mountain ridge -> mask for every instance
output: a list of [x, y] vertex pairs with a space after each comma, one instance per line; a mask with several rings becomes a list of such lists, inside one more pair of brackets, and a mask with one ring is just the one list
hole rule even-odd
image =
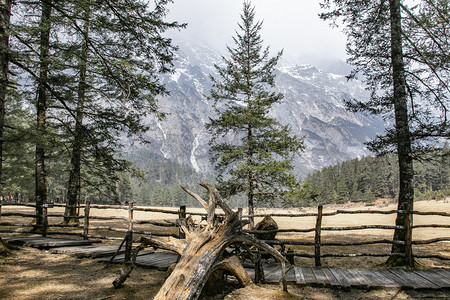
[[[284, 65], [276, 69], [276, 89], [284, 95], [282, 102], [275, 105], [269, 114], [284, 124], [291, 125], [293, 135], [305, 136], [306, 151], [294, 160], [298, 175], [305, 176], [312, 171], [343, 161], [370, 155], [364, 144], [384, 130], [384, 122], [376, 117], [353, 113], [346, 110], [343, 101], [355, 98], [366, 99], [370, 96], [361, 82], [354, 80], [348, 81], [345, 76], [324, 71], [311, 65]], [[206, 98], [211, 88], [210, 76], [216, 76], [214, 64], [221, 64], [223, 55], [204, 45], [193, 45], [181, 44], [172, 74], [161, 76], [162, 81], [171, 95], [159, 98], [159, 110], [170, 113], [164, 122], [151, 117], [145, 121], [152, 127], [145, 137], [152, 143], [143, 150], [153, 153], [160, 153], [165, 158], [184, 165], [190, 165], [198, 173], [213, 173], [213, 167], [210, 161], [208, 149], [209, 136], [204, 126], [215, 114], [212, 104]], [[133, 149], [129, 149], [132, 159]]]

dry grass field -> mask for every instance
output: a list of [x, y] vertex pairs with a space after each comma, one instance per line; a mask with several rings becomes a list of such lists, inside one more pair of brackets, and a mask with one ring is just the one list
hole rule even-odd
[[[8, 257], [0, 257], [0, 299], [151, 299], [156, 293], [166, 277], [166, 272], [139, 268], [135, 269], [123, 288], [113, 289], [112, 283], [120, 266], [112, 266], [106, 269], [104, 264], [91, 259], [79, 259], [66, 255], [49, 253], [43, 250], [24, 248], [13, 251]], [[411, 299], [434, 298], [449, 299], [450, 291], [425, 291], [381, 290], [349, 290], [289, 286], [290, 295], [274, 292], [261, 294], [258, 290], [238, 290], [229, 295], [227, 299]], [[390, 225], [394, 225], [395, 215], [366, 214], [362, 215], [344, 214], [324, 218], [322, 226]], [[360, 240], [392, 239], [393, 230], [370, 230], [323, 232], [322, 242]], [[321, 260], [324, 266], [369, 268], [378, 266], [384, 262], [385, 258], [359, 257], [355, 258], [325, 258]], [[323, 247], [322, 253], [359, 253], [363, 252], [386, 253], [390, 251], [390, 245], [381, 244], [377, 245], [346, 247]], [[313, 228], [315, 224], [315, 217], [303, 217], [299, 218], [277, 217], [275, 219], [281, 229], [304, 228]], [[438, 254], [450, 257], [450, 242], [440, 242], [430, 245], [414, 246], [414, 254]], [[450, 200], [444, 201], [422, 201], [415, 203], [415, 210], [423, 211], [450, 212]], [[437, 237], [450, 237], [450, 229], [426, 229], [413, 230], [413, 240], [431, 239]], [[324, 207], [324, 212], [330, 212], [338, 209], [353, 210], [396, 210], [395, 204], [365, 207], [353, 205], [330, 205]], [[133, 216], [137, 220], [175, 220], [176, 215], [135, 211]], [[414, 224], [450, 224], [450, 217], [414, 216]], [[92, 209], [91, 216], [128, 216], [127, 210], [99, 209]], [[278, 234], [277, 239], [307, 240], [312, 241], [315, 233], [297, 233], [295, 234]], [[422, 268], [435, 267], [450, 267], [450, 262], [431, 259], [418, 259]], [[95, 226], [105, 225], [126, 228], [126, 222], [119, 220], [105, 222], [99, 220], [90, 222]], [[3, 206], [2, 213], [16, 211], [33, 213], [33, 208]], [[25, 225], [30, 223], [30, 219], [2, 216], [0, 222], [19, 221]], [[148, 231], [166, 231], [168, 229], [149, 225], [137, 225], [136, 229]], [[313, 266], [314, 260], [310, 258], [296, 258], [296, 265]], [[293, 247], [296, 252], [313, 253], [314, 249], [310, 246]], [[289, 210], [259, 210], [257, 214], [280, 213], [287, 213]], [[61, 224], [61, 218], [50, 218], [50, 224]], [[219, 295], [204, 299], [224, 299], [226, 292]], [[48, 213], [61, 213], [63, 208], [52, 208]], [[306, 208], [300, 212], [317, 212], [315, 208]], [[188, 213], [194, 211], [202, 213], [201, 209], [188, 209]], [[123, 237], [124, 233], [114, 233], [118, 237]], [[265, 288], [277, 289], [276, 284]], [[93, 234], [104, 234], [107, 232], [96, 232]], [[297, 209], [290, 213], [300, 213]]]

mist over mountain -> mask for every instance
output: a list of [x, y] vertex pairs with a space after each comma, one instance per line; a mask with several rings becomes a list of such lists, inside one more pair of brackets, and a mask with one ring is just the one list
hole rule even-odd
[[[284, 124], [289, 124], [294, 134], [305, 137], [306, 151], [296, 158], [294, 164], [299, 175], [304, 176], [310, 172], [343, 161], [359, 157], [371, 155], [363, 144], [385, 129], [383, 121], [375, 117], [351, 113], [345, 109], [343, 100], [354, 98], [362, 99], [370, 97], [360, 81], [347, 81], [344, 74], [348, 74], [349, 67], [340, 61], [323, 61], [322, 65], [323, 69], [310, 65], [295, 64], [292, 60], [284, 61], [277, 70], [276, 87], [284, 96], [282, 102], [274, 106], [270, 114]], [[138, 151], [152, 156], [159, 155], [164, 158], [192, 168], [198, 173], [208, 173], [214, 171], [209, 159], [208, 146], [209, 136], [206, 131], [204, 125], [214, 114], [213, 104], [205, 99], [211, 88], [211, 81], [209, 75], [215, 76], [214, 64], [220, 64], [222, 54], [204, 45], [193, 45], [182, 44], [177, 54], [174, 74], [162, 76], [162, 80], [170, 92], [169, 96], [160, 98], [159, 105], [162, 111], [170, 113], [166, 120], [147, 119], [152, 128], [147, 134], [147, 138], [151, 141], [150, 145], [128, 148], [131, 161], [134, 153]]]

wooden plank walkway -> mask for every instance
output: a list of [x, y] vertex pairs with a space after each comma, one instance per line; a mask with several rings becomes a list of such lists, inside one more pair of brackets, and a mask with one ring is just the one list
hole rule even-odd
[[57, 238], [39, 237], [4, 237], [3, 240], [9, 243], [20, 246], [27, 246], [35, 248], [44, 249], [54, 248], [59, 247], [82, 246], [91, 245], [94, 243], [98, 243], [97, 241], [87, 240], [78, 240]]
[[[352, 269], [330, 268], [322, 268], [294, 267], [295, 279], [296, 284], [302, 286], [310, 286], [333, 287], [339, 286], [345, 288], [363, 288], [367, 289], [380, 287], [389, 288], [403, 288], [420, 290], [421, 289], [450, 289], [450, 268], [437, 268], [426, 270], [385, 269]], [[279, 277], [281, 280], [281, 273]]]
[[[53, 248], [48, 251], [53, 254], [66, 254], [81, 258], [98, 258], [111, 256], [115, 254], [118, 248], [117, 246], [101, 245], [85, 245], [83, 246], [73, 246]], [[125, 251], [121, 249], [120, 253], [124, 253]]]
[[[177, 262], [179, 258], [179, 255], [171, 252], [161, 252], [147, 251], [143, 251], [138, 254], [136, 261], [136, 265], [141, 267], [148, 268], [154, 268], [161, 271], [166, 271], [169, 267], [171, 265]], [[123, 263], [125, 254], [121, 254], [116, 256], [111, 263]], [[109, 262], [111, 257], [105, 257], [99, 261]]]
[[[362, 288], [366, 289], [382, 287], [387, 288], [402, 288], [424, 290], [450, 289], [450, 268], [434, 268], [426, 270], [382, 269], [352, 269], [300, 267], [294, 266], [287, 270], [286, 277], [287, 281], [302, 286], [357, 288]], [[7, 242], [43, 249], [50, 249], [51, 253], [64, 253], [80, 257], [89, 257], [93, 258], [102, 257], [100, 261], [109, 261], [111, 256], [116, 252], [118, 246], [92, 245], [92, 241], [47, 238], [39, 237], [31, 237], [27, 238], [4, 238]], [[162, 252], [144, 251], [136, 258], [136, 265], [143, 267], [164, 270], [178, 261], [180, 255], [170, 252]], [[281, 279], [281, 270], [279, 265], [263, 265], [266, 283], [278, 283]], [[112, 262], [123, 262], [124, 254], [119, 254]], [[254, 279], [254, 269], [246, 268], [251, 278]]]
[[[301, 286], [333, 287], [370, 289], [373, 288], [402, 288], [419, 290], [440, 289], [450, 289], [450, 268], [435, 268], [427, 270], [382, 269], [358, 269], [324, 268], [302, 267], [296, 266], [289, 269], [286, 274], [286, 280]], [[278, 265], [265, 266], [264, 271], [265, 279], [267, 283], [278, 283], [281, 279], [281, 271]], [[254, 269], [246, 268], [251, 278], [254, 279]]]

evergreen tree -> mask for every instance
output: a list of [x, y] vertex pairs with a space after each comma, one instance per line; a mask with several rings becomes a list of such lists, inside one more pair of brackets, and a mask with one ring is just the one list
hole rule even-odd
[[[114, 173], [130, 170], [130, 164], [115, 154], [123, 146], [117, 137], [124, 133], [145, 142], [142, 135], [148, 128], [142, 121], [147, 114], [154, 114], [161, 119], [165, 115], [157, 110], [156, 96], [167, 92], [158, 79], [156, 74], [169, 72], [172, 66], [173, 52], [177, 49], [171, 44], [171, 40], [161, 35], [169, 28], [175, 29], [185, 27], [175, 22], [167, 22], [163, 20], [167, 12], [165, 6], [169, 1], [163, 0], [157, 1], [153, 4], [141, 1], [87, 1], [73, 1], [72, 10], [66, 6], [58, 8], [58, 12], [67, 19], [67, 25], [82, 42], [70, 43], [76, 51], [70, 53], [75, 65], [70, 67], [75, 69], [79, 75], [76, 85], [76, 103], [72, 104], [73, 113], [71, 164], [68, 192], [68, 205], [76, 204], [81, 182], [81, 165], [85, 164], [85, 170], [92, 169], [106, 183], [112, 183], [110, 191], [115, 191], [115, 181], [120, 179]], [[68, 209], [67, 214], [72, 215], [75, 211]], [[91, 165], [88, 157], [95, 157]], [[107, 176], [103, 176], [105, 168]]]
[[1, 192], [1, 196], [13, 197], [16, 201], [20, 199], [30, 201], [34, 196], [34, 192], [35, 188], [34, 183], [34, 146], [32, 134], [32, 130], [35, 126], [34, 119], [32, 113], [27, 107], [22, 95], [17, 87], [11, 82], [11, 87], [8, 91], [5, 109], [6, 113], [5, 117], [3, 157], [3, 163], [2, 167], [3, 181]]
[[35, 186], [36, 216], [36, 226], [43, 226], [43, 204], [47, 202], [47, 175], [45, 166], [46, 150], [47, 110], [49, 103], [49, 97], [47, 89], [50, 61], [49, 62], [50, 46], [50, 37], [52, 5], [51, 0], [43, 0], [41, 6], [41, 15], [39, 27], [40, 34], [39, 51], [39, 67], [37, 91], [36, 113], [37, 117], [36, 132], [36, 146], [35, 169]]
[[11, 10], [12, 0], [1, 0], [0, 3], [0, 187], [1, 189], [4, 180], [3, 175], [3, 162], [4, 132], [5, 119], [6, 99], [9, 77], [9, 29]]
[[[95, 190], [103, 199], [123, 189], [117, 187], [126, 182], [121, 172], [135, 172], [130, 163], [121, 157], [120, 153], [124, 145], [137, 140], [145, 143], [144, 134], [149, 127], [143, 121], [151, 113], [162, 119], [165, 115], [158, 111], [156, 96], [167, 93], [158, 77], [158, 73], [165, 73], [171, 70], [175, 48], [170, 39], [161, 35], [168, 29], [178, 29], [186, 25], [164, 21], [167, 11], [166, 6], [171, 0], [159, 0], [151, 3], [143, 1], [113, 1], [105, 0], [95, 1], [85, 0], [81, 1], [15, 1], [14, 11], [17, 16], [13, 25], [12, 62], [18, 75], [25, 79], [26, 85], [20, 86], [31, 103], [36, 104], [36, 113], [39, 117], [35, 131], [36, 157], [36, 200], [39, 207], [45, 201], [50, 187], [53, 195], [62, 194], [60, 180], [66, 180], [68, 203], [73, 206], [80, 197], [81, 186]], [[72, 208], [66, 211], [67, 215], [73, 215], [76, 211]], [[52, 177], [52, 182], [48, 184], [47, 177]], [[68, 160], [70, 164], [60, 163]], [[56, 169], [57, 163], [62, 168]], [[36, 90], [38, 95], [34, 101]]]
[[[385, 118], [394, 120], [394, 128], [388, 128], [385, 135], [370, 143], [370, 148], [379, 153], [396, 152], [398, 157], [399, 183], [399, 210], [413, 209], [414, 193], [413, 178], [414, 180], [413, 157], [414, 150], [423, 151], [426, 143], [435, 142], [435, 137], [449, 137], [447, 118], [448, 93], [438, 92], [444, 88], [448, 89], [448, 82], [442, 81], [442, 75], [448, 73], [442, 59], [431, 61], [426, 59], [426, 54], [421, 50], [423, 45], [428, 44], [430, 50], [435, 57], [448, 57], [446, 49], [441, 46], [447, 42], [436, 40], [430, 30], [415, 21], [416, 17], [401, 0], [375, 1], [337, 0], [333, 1], [327, 0], [321, 5], [330, 12], [322, 14], [322, 18], [335, 20], [340, 19], [347, 25], [344, 31], [348, 36], [347, 50], [350, 55], [349, 62], [355, 66], [355, 74], [362, 72], [372, 94], [370, 101], [366, 102], [357, 101], [347, 104], [356, 111], [363, 110], [378, 114], [384, 114]], [[394, 240], [406, 241], [405, 229], [395, 229]], [[392, 252], [405, 254], [405, 246], [401, 244], [393, 244]], [[398, 213], [396, 225], [404, 225], [405, 213]], [[431, 117], [431, 106], [443, 112], [440, 116]], [[406, 260], [393, 257], [388, 262], [394, 264], [402, 264]], [[447, 1], [424, 1], [426, 7], [431, 8], [431, 3], [439, 5]], [[418, 98], [428, 101], [426, 105], [420, 105]], [[402, 21], [404, 15], [409, 17]]]
[[223, 196], [227, 197], [241, 193], [246, 193], [251, 226], [253, 226], [254, 207], [256, 203], [270, 202], [289, 196], [294, 197], [295, 191], [299, 191], [300, 187], [297, 178], [293, 175], [292, 156], [304, 150], [303, 140], [291, 135], [289, 126], [284, 126], [272, 118], [268, 114], [272, 105], [281, 101], [282, 94], [274, 92], [274, 69], [282, 53], [280, 52], [274, 58], [269, 58], [269, 48], [263, 49], [260, 33], [262, 22], [255, 22], [255, 11], [249, 2], [244, 2], [239, 30], [234, 38], [235, 48], [228, 47], [230, 58], [223, 58], [224, 67], [215, 66], [220, 78], [212, 78], [213, 86], [209, 99], [213, 100], [218, 116], [207, 124], [207, 128], [212, 137], [210, 143], [212, 156], [219, 174], [217, 178], [218, 187]]

